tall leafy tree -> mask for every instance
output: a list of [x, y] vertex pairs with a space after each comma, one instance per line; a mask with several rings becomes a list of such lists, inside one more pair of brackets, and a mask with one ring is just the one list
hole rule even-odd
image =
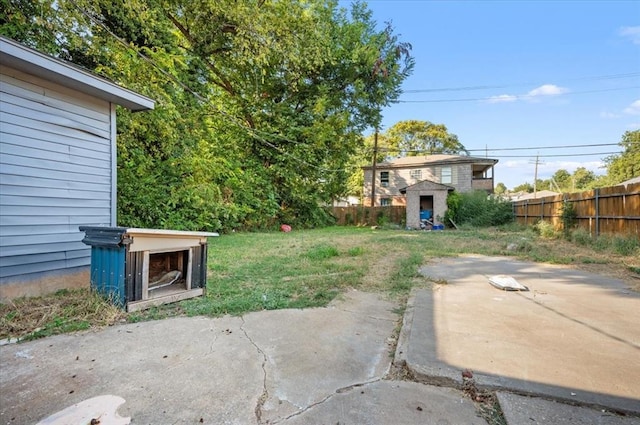
[[349, 12], [330, 0], [218, 0], [68, 0], [32, 2], [17, 0], [2, 0], [10, 11], [0, 16], [0, 32], [86, 67], [157, 100], [156, 110], [138, 115], [119, 109], [119, 222], [129, 225], [202, 229], [268, 226], [281, 219], [310, 225], [323, 220], [319, 204], [346, 190], [350, 155], [358, 149], [362, 131], [379, 123], [381, 108], [397, 99], [401, 83], [414, 66], [407, 43], [402, 43], [389, 25], [379, 29], [365, 4], [356, 2]]
[[640, 130], [634, 130], [625, 132], [619, 144], [623, 150], [622, 154], [609, 156], [605, 160], [607, 168], [607, 177], [611, 184], [616, 184], [629, 179], [640, 176]]
[[428, 121], [410, 120], [398, 122], [388, 129], [385, 135], [388, 146], [388, 156], [411, 156], [437, 154], [468, 154], [464, 146], [459, 141], [457, 136], [449, 132], [444, 124], [434, 124]]

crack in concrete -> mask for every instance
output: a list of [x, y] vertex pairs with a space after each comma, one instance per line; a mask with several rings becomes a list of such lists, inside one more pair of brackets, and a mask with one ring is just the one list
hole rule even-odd
[[258, 346], [248, 334], [244, 328], [245, 322], [244, 317], [241, 316], [240, 318], [242, 322], [240, 329], [244, 334], [249, 341], [263, 357], [263, 361], [261, 366], [263, 371], [263, 391], [258, 400], [254, 411], [255, 413], [257, 424], [259, 425], [263, 424], [262, 419], [262, 409], [265, 403], [268, 398], [267, 379], [267, 373], [266, 369], [267, 357], [263, 350]]
[[361, 312], [348, 310], [343, 308], [335, 307], [337, 310], [356, 315], [368, 318], [375, 320], [389, 322], [395, 322], [396, 320], [394, 319], [382, 318], [368, 315]]
[[283, 418], [274, 421], [270, 423], [275, 425], [286, 421], [294, 417], [301, 415], [318, 406], [323, 404], [332, 398], [336, 395], [340, 394], [345, 393], [355, 388], [363, 387], [383, 380], [383, 377], [379, 377], [372, 380], [354, 384], [344, 387], [339, 388], [335, 392], [328, 395], [322, 399], [298, 411]]

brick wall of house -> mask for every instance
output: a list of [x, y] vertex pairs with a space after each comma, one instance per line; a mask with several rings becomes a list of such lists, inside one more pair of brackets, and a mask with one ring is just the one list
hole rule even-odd
[[[380, 198], [387, 198], [392, 199], [392, 205], [404, 205], [398, 201], [402, 196], [399, 192], [400, 189], [410, 186], [420, 181], [429, 180], [438, 183], [442, 183], [442, 171], [443, 167], [451, 167], [451, 183], [444, 183], [455, 188], [458, 192], [465, 192], [473, 190], [473, 184], [472, 165], [468, 163], [465, 164], [437, 165], [437, 166], [410, 168], [379, 168], [375, 171], [377, 176], [376, 183], [376, 205], [380, 205]], [[364, 171], [364, 179], [363, 194], [365, 198], [365, 205], [370, 205], [371, 187], [371, 168]], [[381, 186], [380, 175], [381, 171], [389, 171], [389, 183], [387, 187]], [[416, 170], [420, 170], [420, 179], [416, 178], [411, 172]]]

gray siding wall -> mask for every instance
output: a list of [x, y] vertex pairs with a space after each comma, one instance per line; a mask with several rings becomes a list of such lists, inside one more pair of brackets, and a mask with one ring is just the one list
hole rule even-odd
[[112, 144], [111, 140], [112, 118], [110, 103], [61, 86], [44, 81], [7, 67], [0, 67], [0, 284], [39, 278], [48, 274], [90, 265], [90, 249], [81, 242], [83, 235], [77, 228], [81, 225], [112, 225]]

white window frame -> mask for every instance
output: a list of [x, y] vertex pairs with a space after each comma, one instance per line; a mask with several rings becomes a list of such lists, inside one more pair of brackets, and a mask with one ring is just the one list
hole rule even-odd
[[[381, 171], [380, 174], [380, 186], [383, 187], [389, 187], [390, 173], [389, 171]], [[386, 173], [386, 179], [383, 179], [383, 175], [385, 175]]]
[[442, 167], [441, 170], [441, 179], [440, 183], [443, 184], [452, 184], [453, 180], [453, 172], [452, 167]]
[[415, 180], [422, 180], [422, 170], [420, 169], [412, 169], [414, 170], [410, 170], [410, 177]]
[[387, 197], [383, 198], [380, 198], [380, 206], [392, 206], [392, 199]]

